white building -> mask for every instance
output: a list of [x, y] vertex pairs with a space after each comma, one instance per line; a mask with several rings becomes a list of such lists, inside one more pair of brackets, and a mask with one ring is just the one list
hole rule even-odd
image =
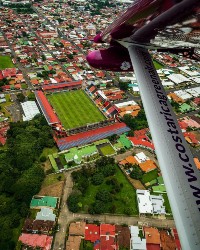
[[174, 91], [174, 92], [176, 95], [184, 100], [186, 100], [192, 98], [192, 95], [186, 92], [186, 90], [177, 90], [179, 91]]
[[200, 87], [195, 87], [197, 88], [186, 89], [186, 91], [194, 97], [199, 97], [200, 95]]
[[169, 75], [166, 77], [176, 84], [179, 84], [185, 82], [190, 82], [190, 79], [186, 77], [181, 74], [173, 74]]
[[190, 76], [196, 76], [200, 75], [200, 73], [197, 71], [191, 71], [189, 67], [187, 66], [183, 66], [185, 67], [177, 67], [186, 74]]
[[131, 226], [129, 227], [131, 236], [130, 243], [130, 250], [144, 250], [148, 249], [146, 247], [146, 239], [141, 239], [139, 236], [139, 228], [136, 226]]
[[125, 107], [129, 105], [134, 105], [132, 106], [138, 105], [135, 101], [131, 100], [133, 101], [122, 102], [122, 103], [115, 104], [116, 107], [121, 108]]
[[163, 199], [162, 195], [154, 196], [156, 195], [150, 195], [150, 192], [147, 190], [141, 190], [137, 189], [136, 191], [138, 204], [139, 209], [139, 213], [142, 214], [166, 214], [165, 209], [164, 203], [164, 199]]
[[40, 114], [40, 112], [37, 106], [35, 101], [26, 101], [28, 102], [21, 103], [22, 108], [24, 113], [23, 117], [23, 121], [28, 121], [34, 118], [34, 116], [37, 116], [35, 115]]
[[135, 155], [136, 160], [140, 163], [144, 162], [149, 159], [143, 152], [141, 152]]

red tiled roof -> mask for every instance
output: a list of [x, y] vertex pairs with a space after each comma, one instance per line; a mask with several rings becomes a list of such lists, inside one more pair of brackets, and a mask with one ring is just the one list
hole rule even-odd
[[153, 143], [150, 142], [142, 139], [138, 139], [137, 137], [128, 137], [129, 141], [130, 139], [131, 141], [134, 145], [139, 145], [147, 147], [152, 149], [153, 151], [155, 148], [153, 144]]
[[200, 105], [200, 98], [195, 98], [193, 102], [198, 105], [199, 103]]
[[146, 243], [147, 250], [160, 250], [161, 248], [159, 244], [152, 244], [148, 243], [147, 245]]
[[96, 225], [92, 224], [86, 224], [85, 229], [85, 240], [87, 240], [93, 242], [94, 242], [100, 239], [100, 227]]
[[101, 224], [100, 227], [100, 233], [101, 237], [102, 235], [106, 235], [115, 236], [115, 225], [107, 224]]
[[102, 236], [100, 242], [100, 249], [105, 250], [114, 250], [116, 249], [115, 238], [116, 237], [108, 236]]
[[188, 124], [183, 121], [178, 121], [180, 128], [186, 130], [188, 126]]
[[4, 77], [5, 78], [11, 76], [16, 76], [17, 69], [15, 68], [8, 68], [3, 70], [2, 69], [2, 73]]
[[19, 238], [20, 241], [24, 244], [29, 246], [36, 247], [36, 246], [40, 247], [44, 250], [50, 250], [51, 248], [51, 246], [53, 238], [52, 236], [43, 235], [33, 234], [26, 234], [22, 233], [22, 234]]
[[80, 81], [63, 83], [57, 84], [50, 84], [47, 86], [42, 86], [43, 90], [47, 90], [56, 89], [68, 87], [70, 88], [71, 87], [78, 86], [82, 84], [82, 83], [81, 79]]
[[5, 85], [1, 87], [3, 90], [9, 90], [10, 89], [10, 85]]
[[[190, 143], [190, 140], [192, 144], [199, 144], [199, 142], [196, 138], [195, 134], [194, 134], [191, 132], [186, 132], [185, 131], [184, 136], [188, 142]], [[188, 141], [187, 139], [188, 137], [189, 139]]]
[[146, 133], [150, 130], [148, 128], [144, 128], [144, 129], [134, 131], [134, 135], [137, 137], [142, 135], [146, 135]]
[[0, 144], [5, 145], [6, 141], [6, 137], [5, 139], [4, 137], [0, 135]]
[[172, 229], [173, 231], [176, 244], [176, 245], [178, 249], [179, 250], [181, 249], [181, 246], [178, 234], [176, 229]]
[[3, 75], [1, 71], [0, 72], [0, 80], [4, 79], [3, 78]]
[[40, 105], [42, 109], [45, 114], [46, 118], [47, 118], [49, 123], [60, 123], [60, 122], [57, 116], [54, 112], [46, 97], [42, 91], [36, 91], [35, 94], [36, 92], [37, 99], [40, 104]]

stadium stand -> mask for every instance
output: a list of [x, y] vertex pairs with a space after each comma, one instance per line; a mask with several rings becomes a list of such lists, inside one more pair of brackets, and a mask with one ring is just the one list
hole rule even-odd
[[81, 88], [82, 84], [82, 83], [81, 79], [80, 81], [68, 82], [58, 83], [60, 84], [55, 84], [43, 85], [42, 88], [44, 91], [57, 91], [63, 89], [69, 89], [69, 90], [73, 89], [77, 89]]
[[59, 139], [56, 139], [57, 144], [59, 148], [61, 151], [64, 150], [68, 149], [72, 147], [78, 146], [86, 144], [99, 140], [103, 139], [114, 134], [121, 134], [130, 131], [130, 128], [127, 127], [125, 123], [121, 123], [117, 122], [117, 123], [101, 128], [95, 130], [91, 130], [87, 132], [84, 132], [74, 135]]
[[57, 116], [54, 112], [46, 97], [42, 91], [35, 91], [35, 93], [36, 99], [49, 125], [51, 125], [55, 124], [60, 123], [60, 121]]

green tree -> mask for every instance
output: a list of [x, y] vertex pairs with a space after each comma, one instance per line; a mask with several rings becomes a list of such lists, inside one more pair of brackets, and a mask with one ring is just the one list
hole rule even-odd
[[22, 93], [18, 93], [17, 96], [17, 100], [20, 102], [24, 102], [25, 101], [25, 97]]
[[95, 185], [101, 185], [99, 184], [103, 183], [104, 179], [104, 175], [101, 173], [98, 172], [94, 174], [92, 178], [92, 183]]
[[98, 191], [96, 195], [96, 199], [104, 202], [107, 203], [112, 201], [112, 196], [109, 191], [105, 189], [102, 189]]
[[119, 82], [119, 86], [121, 90], [125, 91], [128, 90], [128, 83], [123, 82]]
[[45, 162], [47, 160], [46, 156], [41, 156], [40, 159], [41, 162]]
[[139, 180], [142, 178], [143, 173], [139, 166], [135, 164], [134, 166], [133, 164], [133, 169], [130, 174], [130, 177], [134, 179]]
[[99, 200], [97, 200], [93, 205], [89, 207], [88, 212], [91, 214], [99, 214], [106, 213], [107, 211], [107, 209], [105, 203]]
[[67, 200], [67, 205], [70, 211], [74, 213], [78, 212], [80, 208], [78, 205], [78, 204], [80, 200], [80, 195], [76, 194], [70, 194]]
[[116, 165], [114, 165], [108, 164], [110, 165], [101, 166], [103, 167], [99, 170], [103, 173], [104, 177], [106, 177], [111, 176], [115, 174], [116, 172]]

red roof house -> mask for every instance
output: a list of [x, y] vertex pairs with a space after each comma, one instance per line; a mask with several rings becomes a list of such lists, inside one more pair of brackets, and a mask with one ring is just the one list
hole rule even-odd
[[19, 241], [20, 241], [25, 245], [33, 247], [39, 247], [43, 249], [41, 250], [50, 250], [53, 238], [52, 236], [43, 235], [33, 234], [29, 234], [21, 233], [23, 234], [19, 237]]
[[92, 224], [86, 224], [85, 227], [85, 240], [87, 240], [93, 242], [93, 243], [100, 239], [100, 227], [96, 225]]

